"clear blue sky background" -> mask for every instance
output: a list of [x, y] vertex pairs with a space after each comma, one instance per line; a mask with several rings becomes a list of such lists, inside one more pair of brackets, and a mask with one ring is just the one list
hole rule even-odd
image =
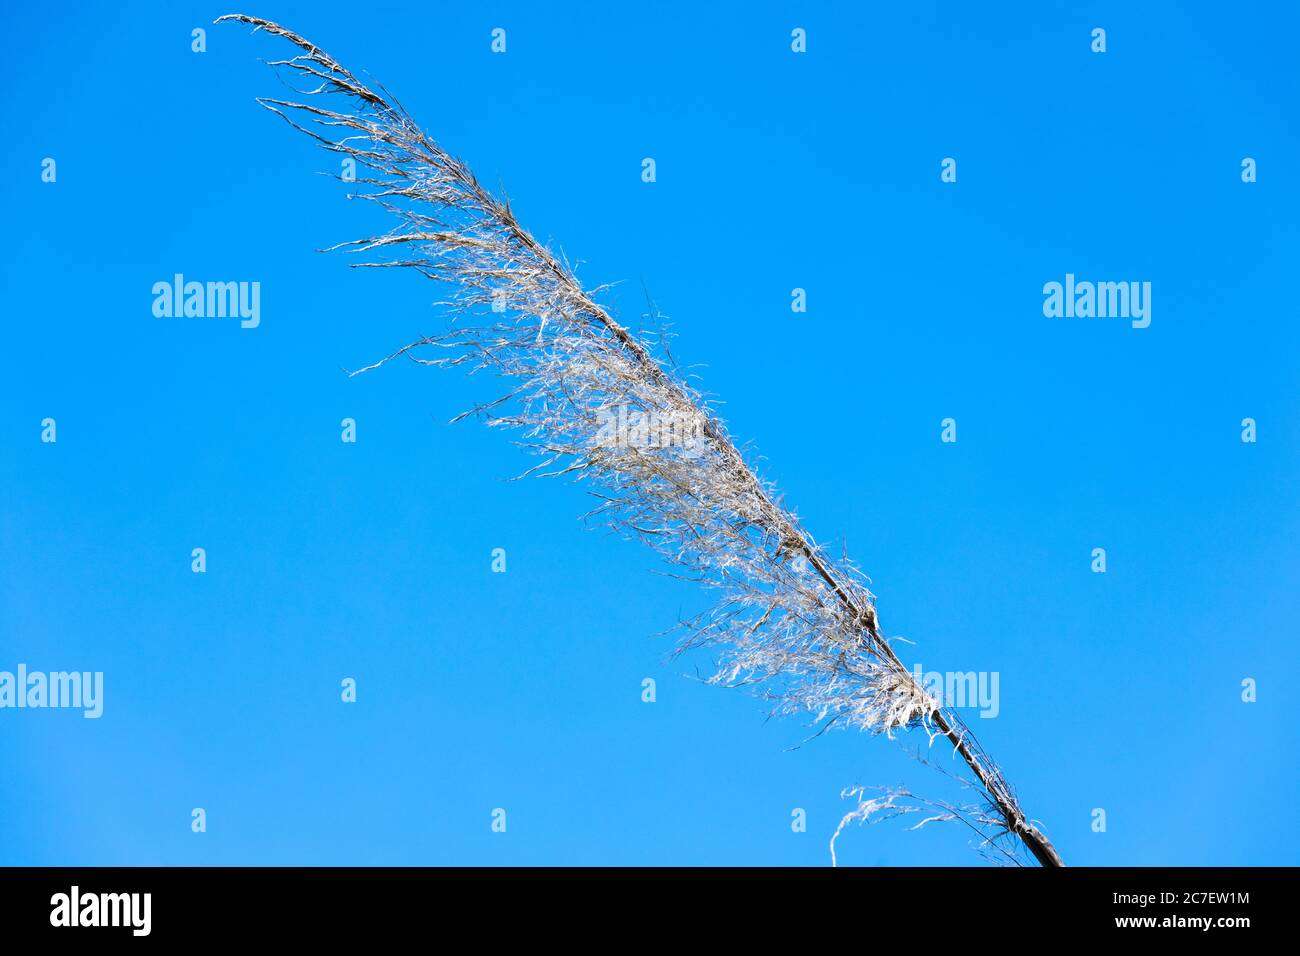
[[[386, 84], [434, 135], [512, 197], [523, 222], [579, 260], [587, 281], [624, 281], [610, 301], [635, 323], [647, 288], [678, 329], [677, 346], [817, 537], [846, 545], [872, 578], [884, 625], [925, 668], [1000, 672], [1001, 715], [971, 722], [1070, 864], [1297, 864], [1296, 714], [1300, 433], [1295, 290], [1300, 21], [1284, 4], [636, 4], [264, 3], [244, 11], [279, 20]], [[270, 37], [208, 22], [231, 8], [210, 4], [17, 5], [2, 34], [5, 372], [0, 381], [0, 668], [103, 670], [106, 713], [96, 722], [67, 711], [0, 711], [0, 864], [825, 864], [845, 785], [893, 783], [948, 797], [941, 778], [886, 740], [839, 732], [791, 752], [806, 732], [797, 721], [765, 721], [761, 702], [686, 679], [659, 632], [702, 603], [689, 586], [654, 575], [651, 555], [574, 520], [589, 500], [562, 482], [505, 482], [528, 463], [502, 435], [449, 417], [495, 391], [493, 383], [399, 363], [350, 381], [343, 374], [438, 326], [437, 288], [412, 273], [360, 272], [313, 250], [374, 229], [374, 211], [345, 201], [331, 160], [252, 102], [282, 87], [258, 60], [286, 52]], [[151, 284], [174, 274], [262, 282], [262, 326], [152, 317]], [[1153, 282], [1153, 324], [1044, 319], [1041, 287], [1064, 276]], [[979, 864], [962, 829], [884, 824], [846, 834], [840, 859], [851, 864]], [[208, 26], [208, 53], [190, 53], [192, 27]], [[808, 29], [809, 53], [789, 52], [792, 27]], [[360, 682], [355, 706], [338, 700], [343, 676]], [[957, 445], [939, 443], [942, 418], [959, 421]], [[1092, 27], [1108, 29], [1108, 53], [1089, 52]], [[495, 26], [508, 29], [508, 54], [488, 52]], [[508, 573], [489, 573], [492, 548], [508, 549]], [[1240, 182], [1242, 157], [1259, 161], [1259, 183]], [[358, 444], [340, 442], [341, 418], [358, 420]], [[941, 184], [939, 162], [956, 157], [959, 182]], [[44, 417], [58, 419], [58, 444], [39, 442]], [[508, 809], [507, 834], [489, 832], [493, 807]], [[808, 314], [791, 314], [793, 287], [808, 289]], [[190, 832], [191, 807], [207, 809], [208, 833]], [[1090, 573], [1092, 548], [1107, 548], [1108, 573]], [[658, 679], [658, 703], [640, 702], [643, 677]], [[39, 181], [44, 156], [58, 160], [58, 183]], [[639, 181], [644, 156], [658, 160], [658, 183]], [[1245, 416], [1258, 420], [1258, 444], [1239, 441]], [[195, 546], [208, 549], [208, 573], [190, 573]], [[791, 832], [792, 808], [807, 809], [808, 833]], [[1258, 680], [1258, 703], [1240, 701], [1245, 677]]]

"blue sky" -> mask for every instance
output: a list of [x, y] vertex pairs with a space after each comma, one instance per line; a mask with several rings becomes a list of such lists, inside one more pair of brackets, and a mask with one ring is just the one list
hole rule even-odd
[[[648, 291], [679, 333], [675, 345], [817, 538], [846, 547], [871, 578], [885, 629], [926, 669], [999, 672], [1000, 715], [969, 720], [1068, 863], [1087, 865], [1300, 863], [1294, 735], [1300, 460], [1295, 318], [1297, 15], [1279, 5], [955, 4], [479, 5], [277, 3], [243, 8], [305, 33], [350, 68], [380, 79], [436, 138], [510, 196], [522, 221], [581, 262], [584, 281], [621, 283], [608, 300], [634, 325]], [[360, 271], [314, 249], [368, 234], [375, 212], [346, 202], [328, 158], [251, 101], [281, 87], [259, 60], [285, 52], [272, 38], [209, 22], [227, 7], [174, 3], [111, 9], [42, 3], [10, 12], [3, 54], [6, 368], [0, 391], [0, 669], [103, 671], [105, 714], [0, 709], [0, 864], [824, 864], [846, 785], [880, 783], [948, 796], [942, 779], [890, 741], [837, 732], [792, 751], [808, 732], [796, 721], [765, 721], [761, 702], [688, 679], [661, 632], [702, 604], [700, 594], [655, 574], [651, 555], [575, 520], [589, 499], [562, 482], [506, 482], [529, 463], [501, 434], [448, 418], [496, 390], [490, 382], [399, 363], [351, 380], [344, 374], [439, 326], [435, 287], [413, 274]], [[837, 849], [849, 865], [980, 864], [963, 830], [882, 824], [846, 833]], [[153, 317], [151, 286], [174, 275], [261, 282], [261, 325]], [[1152, 324], [1044, 317], [1042, 285], [1065, 277], [1152, 282]], [[208, 27], [206, 54], [191, 53], [190, 29]], [[489, 52], [492, 28], [507, 29], [508, 53]], [[358, 702], [340, 702], [339, 680], [357, 679]], [[794, 26], [807, 28], [808, 53], [789, 51]], [[807, 289], [808, 313], [791, 313], [792, 288]], [[343, 417], [358, 422], [356, 445], [339, 441]], [[940, 182], [942, 158], [957, 159], [958, 182]], [[193, 547], [207, 549], [207, 573], [190, 572]], [[1107, 29], [1107, 52], [1089, 51], [1092, 28]], [[654, 705], [639, 699], [644, 676], [659, 681]], [[508, 573], [490, 573], [495, 547], [507, 549]], [[507, 833], [490, 832], [494, 807], [508, 810]], [[1242, 157], [1257, 160], [1258, 182], [1241, 182]], [[190, 832], [193, 807], [207, 810], [207, 833]], [[945, 417], [958, 421], [958, 442], [939, 441]], [[658, 182], [640, 182], [645, 156], [656, 158]], [[57, 420], [57, 444], [40, 442], [44, 418]], [[1258, 422], [1258, 442], [1239, 440], [1244, 417]], [[1107, 549], [1106, 574], [1089, 570], [1095, 547]], [[57, 160], [57, 182], [41, 182], [42, 158]], [[794, 807], [807, 810], [807, 833], [791, 832]]]

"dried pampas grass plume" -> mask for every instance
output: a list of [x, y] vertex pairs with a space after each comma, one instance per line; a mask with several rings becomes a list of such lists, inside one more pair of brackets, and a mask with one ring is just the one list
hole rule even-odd
[[[1022, 811], [1010, 786], [957, 714], [929, 696], [883, 637], [865, 577], [846, 559], [832, 560], [750, 466], [706, 401], [680, 375], [663, 340], [648, 344], [619, 324], [578, 281], [570, 267], [519, 224], [508, 202], [485, 191], [469, 168], [426, 135], [391, 96], [373, 91], [315, 45], [275, 23], [241, 14], [219, 18], [242, 22], [286, 40], [301, 52], [270, 63], [311, 85], [300, 94], [308, 103], [261, 97], [259, 102], [327, 150], [356, 160], [359, 197], [378, 204], [394, 218], [390, 232], [333, 247], [396, 256], [355, 264], [378, 268], [408, 268], [447, 285], [450, 330], [409, 343], [361, 372], [402, 356], [420, 364], [490, 370], [513, 383], [508, 395], [471, 410], [492, 426], [514, 428], [542, 460], [527, 473], [566, 475], [584, 482], [600, 503], [589, 515], [652, 547], [685, 577], [717, 592], [714, 608], [690, 622], [681, 650], [708, 645], [720, 659], [713, 683], [757, 688], [779, 714], [808, 714], [823, 730], [834, 725], [888, 734], [914, 727], [952, 742], [986, 801], [984, 812], [942, 808], [932, 818], [974, 820], [986, 841], [1013, 836], [1043, 865], [1062, 865], [1053, 847]], [[910, 795], [900, 791], [869, 801], [860, 790], [846, 792], [860, 801], [839, 828], [877, 812], [897, 813]]]

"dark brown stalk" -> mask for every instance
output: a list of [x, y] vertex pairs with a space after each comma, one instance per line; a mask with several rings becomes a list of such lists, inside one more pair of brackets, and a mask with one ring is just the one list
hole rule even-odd
[[[458, 298], [445, 304], [455, 315], [477, 321], [487, 309], [510, 317], [410, 343], [362, 372], [402, 355], [424, 364], [484, 367], [523, 383], [509, 395], [521, 408], [499, 413], [500, 399], [475, 410], [492, 424], [523, 429], [549, 464], [568, 461], [556, 472], [590, 480], [603, 504], [593, 512], [627, 535], [641, 539], [724, 597], [696, 628], [688, 647], [706, 643], [730, 654], [713, 680], [724, 684], [777, 686], [778, 712], [812, 711], [818, 720], [885, 733], [918, 726], [949, 741], [969, 768], [992, 807], [977, 823], [1013, 835], [1045, 866], [1063, 865], [1052, 845], [1027, 819], [1007, 781], [958, 715], [925, 694], [881, 632], [872, 595], [848, 559], [833, 562], [745, 460], [707, 403], [591, 297], [569, 267], [518, 223], [509, 205], [484, 190], [467, 166], [444, 151], [390, 97], [374, 92], [308, 40], [268, 20], [231, 14], [219, 19], [243, 22], [288, 40], [304, 53], [273, 63], [318, 85], [305, 96], [340, 94], [362, 104], [352, 113], [270, 98], [259, 101], [329, 151], [350, 157], [376, 175], [356, 180], [374, 191], [360, 194], [394, 215], [399, 225], [387, 235], [341, 245], [364, 251], [399, 246], [408, 258], [360, 265], [409, 267], [452, 286]], [[608, 447], [595, 428], [615, 407], [641, 409], [701, 422], [705, 448]], [[417, 358], [417, 349], [445, 350], [441, 359]]]

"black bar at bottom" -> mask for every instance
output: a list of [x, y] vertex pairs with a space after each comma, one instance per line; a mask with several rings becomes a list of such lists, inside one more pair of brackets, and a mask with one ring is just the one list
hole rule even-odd
[[211, 943], [286, 939], [326, 943], [398, 941], [412, 937], [450, 942], [467, 933], [483, 942], [516, 936], [529, 941], [634, 938], [648, 933], [665, 944], [674, 938], [762, 938], [769, 929], [817, 934], [832, 925], [880, 920], [927, 943], [944, 939], [993, 942], [1004, 932], [1012, 939], [1032, 929], [1053, 931], [1062, 940], [1098, 936], [1185, 940], [1193, 935], [1227, 944], [1259, 930], [1280, 932], [1289, 922], [1281, 914], [1298, 872], [1293, 868], [1153, 868], [1038, 869], [924, 868], [873, 869], [465, 868], [0, 868], [0, 922], [7, 941], [30, 936], [93, 944], [111, 938]]

